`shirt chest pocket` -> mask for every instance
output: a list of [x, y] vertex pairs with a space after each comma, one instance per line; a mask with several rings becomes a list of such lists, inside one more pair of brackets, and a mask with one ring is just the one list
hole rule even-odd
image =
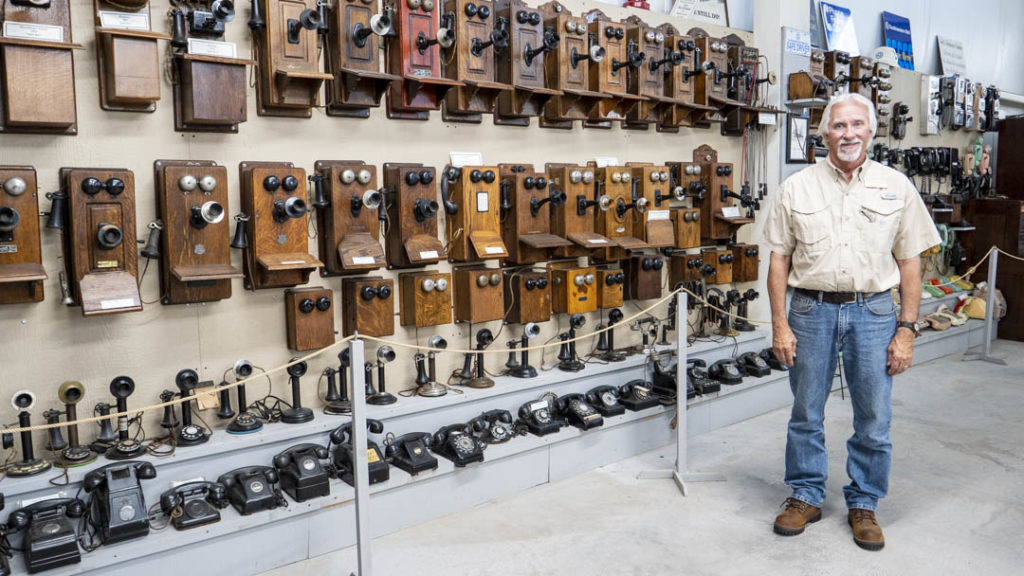
[[899, 227], [903, 201], [897, 198], [891, 199], [871, 198], [862, 202], [858, 217], [859, 226], [867, 248], [871, 253], [891, 253]]
[[798, 241], [798, 248], [801, 247], [808, 253], [822, 252], [832, 247], [832, 223], [831, 212], [826, 204], [822, 202], [802, 202], [792, 207], [793, 227], [795, 236]]

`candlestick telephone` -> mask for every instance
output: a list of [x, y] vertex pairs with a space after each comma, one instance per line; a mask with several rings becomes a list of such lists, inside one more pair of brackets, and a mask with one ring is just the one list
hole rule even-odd
[[182, 484], [163, 493], [160, 498], [160, 510], [171, 518], [171, 523], [177, 530], [183, 530], [217, 522], [221, 519], [219, 510], [228, 506], [227, 491], [226, 487], [218, 482], [194, 481]]
[[220, 476], [217, 481], [225, 487], [228, 501], [242, 516], [287, 505], [287, 501], [284, 497], [279, 486], [279, 474], [275, 468], [266, 466], [248, 466], [236, 469]]
[[423, 471], [436, 469], [438, 465], [438, 459], [428, 452], [428, 446], [432, 440], [431, 433], [415, 432], [405, 434], [396, 438], [389, 434], [385, 441], [385, 456], [391, 464], [411, 475], [415, 475]]
[[487, 444], [496, 444], [506, 442], [514, 436], [514, 431], [512, 426], [513, 420], [511, 413], [508, 410], [496, 409], [486, 411], [482, 414], [469, 422], [477, 439]]
[[603, 417], [596, 409], [589, 404], [584, 394], [576, 393], [572, 393], [560, 396], [556, 400], [556, 406], [561, 417], [565, 419], [566, 423], [582, 430], [587, 430], [602, 426], [604, 422]]
[[566, 424], [554, 402], [555, 398], [553, 394], [546, 394], [539, 399], [522, 404], [518, 411], [517, 429], [525, 429], [537, 436], [542, 436], [559, 431]]
[[311, 443], [303, 443], [291, 447], [273, 457], [273, 463], [280, 476], [282, 488], [293, 500], [300, 503], [310, 499], [329, 495], [330, 491], [329, 479], [335, 472], [333, 464], [324, 464], [320, 462], [329, 458], [330, 454], [326, 447]]
[[[330, 442], [336, 446], [333, 452], [333, 462], [339, 478], [350, 485], [354, 485], [353, 478], [355, 467], [352, 439], [351, 422], [345, 422], [330, 433]], [[368, 460], [369, 484], [375, 484], [387, 481], [389, 477], [389, 468], [384, 456], [377, 443], [368, 438], [366, 451]], [[366, 422], [368, 433], [383, 434], [383, 423], [379, 420], [367, 418]]]
[[625, 407], [619, 403], [619, 388], [614, 386], [606, 385], [602, 385], [594, 388], [586, 393], [588, 403], [604, 417], [622, 415], [625, 411]]
[[463, 467], [474, 462], [482, 462], [484, 458], [484, 445], [473, 436], [471, 426], [467, 424], [451, 424], [443, 427], [434, 434], [432, 438], [431, 451], [452, 461], [456, 467]]
[[[27, 528], [21, 548], [23, 552], [28, 571], [32, 573], [77, 563], [81, 561], [76, 532], [72, 520], [82, 517], [85, 512], [85, 504], [79, 498], [52, 498], [32, 504], [11, 513], [7, 521], [7, 533], [15, 533]], [[4, 550], [0, 549], [0, 558], [4, 558]], [[10, 574], [6, 572], [0, 566], [0, 574]]]
[[156, 478], [156, 470], [152, 463], [137, 461], [126, 461], [107, 465], [87, 473], [83, 480], [83, 489], [89, 495], [89, 523], [99, 535], [101, 543], [105, 545], [146, 536], [150, 528], [145, 500], [141, 487], [141, 480]]

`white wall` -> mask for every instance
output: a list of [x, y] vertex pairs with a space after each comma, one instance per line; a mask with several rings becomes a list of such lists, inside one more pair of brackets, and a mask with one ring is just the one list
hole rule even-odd
[[[1024, 36], [1020, 32], [1024, 19], [1024, 3], [1019, 0], [976, 0], [969, 2], [954, 0], [933, 0], [926, 2], [895, 2], [891, 0], [833, 0], [834, 4], [851, 8], [861, 52], [865, 53], [883, 45], [881, 19], [881, 11], [888, 11], [910, 19], [916, 72], [938, 75], [941, 71], [936, 35], [940, 35], [964, 42], [968, 69], [967, 76], [972, 80], [995, 85], [1004, 90], [1016, 93], [1024, 93], [1024, 69], [1014, 59], [1024, 52]], [[810, 16], [820, 23], [819, 0], [810, 0], [809, 5], [815, 12]], [[824, 45], [824, 40], [821, 36], [817, 41]]]

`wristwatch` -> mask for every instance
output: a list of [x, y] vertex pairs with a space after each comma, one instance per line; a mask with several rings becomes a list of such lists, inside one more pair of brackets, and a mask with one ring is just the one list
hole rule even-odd
[[906, 328], [912, 331], [916, 339], [920, 334], [920, 330], [915, 322], [903, 321], [902, 320], [897, 322], [897, 329], [902, 328]]

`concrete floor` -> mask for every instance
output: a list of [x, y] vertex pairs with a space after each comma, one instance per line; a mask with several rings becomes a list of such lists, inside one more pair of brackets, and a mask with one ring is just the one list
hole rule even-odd
[[[826, 429], [831, 471], [823, 519], [800, 536], [785, 538], [772, 534], [772, 521], [789, 491], [782, 481], [787, 408], [691, 439], [691, 469], [722, 472], [727, 482], [690, 485], [690, 497], [682, 498], [671, 481], [636, 480], [638, 471], [671, 466], [672, 456], [668, 447], [553, 484], [545, 485], [377, 539], [373, 545], [374, 574], [382, 575], [680, 575], [799, 575], [1022, 574], [1024, 560], [1024, 343], [997, 341], [993, 353], [1007, 355], [1008, 367], [979, 362], [962, 363], [957, 355], [920, 365], [895, 379], [893, 432], [894, 458], [889, 497], [881, 502], [878, 516], [886, 534], [886, 548], [880, 552], [862, 551], [852, 541], [841, 491], [845, 481], [845, 442], [851, 430], [851, 403], [835, 394], [828, 404]], [[348, 575], [356, 566], [354, 547], [267, 572], [267, 576]]]

